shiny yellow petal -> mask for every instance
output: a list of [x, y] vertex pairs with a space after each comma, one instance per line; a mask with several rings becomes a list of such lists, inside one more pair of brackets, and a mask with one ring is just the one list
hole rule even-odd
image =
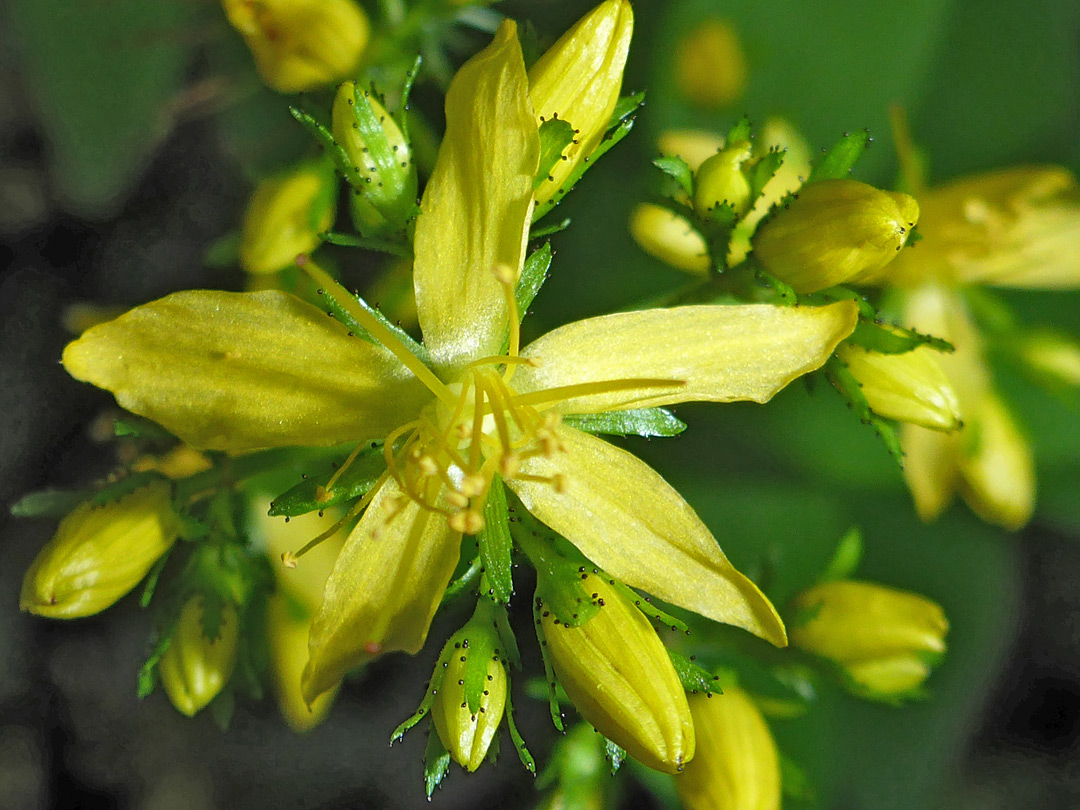
[[568, 190], [564, 185], [568, 177], [594, 150], [605, 133], [618, 99], [633, 28], [633, 11], [627, 0], [606, 0], [580, 20], [537, 60], [529, 71], [530, 97], [537, 116], [542, 120], [558, 117], [570, 123], [578, 131], [575, 140], [564, 153], [567, 159], [558, 161], [537, 191], [536, 198], [541, 203], [553, 198], [558, 199]]
[[917, 513], [924, 522], [932, 522], [952, 503], [959, 480], [957, 440], [955, 436], [910, 424], [902, 424], [901, 429], [901, 443], [904, 453], [903, 475], [913, 498]]
[[347, 671], [380, 654], [393, 651], [417, 652], [425, 641], [429, 626], [459, 558], [461, 534], [450, 530], [445, 519], [404, 497], [392, 478], [381, 489], [346, 542], [327, 583], [323, 602], [312, 624], [310, 639], [310, 659], [301, 679], [304, 696], [309, 702], [335, 686]]
[[419, 320], [424, 337], [438, 366], [455, 369], [477, 356], [498, 354], [507, 332], [508, 316], [503, 290], [492, 271], [501, 264], [515, 277], [520, 273], [532, 206], [532, 183], [538, 163], [539, 136], [528, 98], [528, 83], [514, 22], [504, 21], [491, 45], [466, 63], [453, 79], [446, 98], [447, 129], [432, 175], [423, 196], [415, 237], [415, 286]]
[[301, 676], [308, 659], [308, 641], [311, 617], [297, 615], [295, 608], [284, 595], [278, 593], [271, 596], [267, 604], [266, 628], [273, 682], [279, 710], [289, 727], [297, 733], [305, 732], [315, 727], [325, 718], [331, 708], [337, 689], [332, 689], [316, 697], [309, 706], [303, 697], [301, 689]]
[[972, 509], [985, 520], [1012, 530], [1020, 529], [1029, 520], [1034, 509], [1035, 491], [1034, 464], [1030, 447], [1000, 399], [990, 391], [980, 401], [961, 440], [960, 470], [962, 477], [962, 495]]
[[535, 516], [576, 545], [592, 561], [628, 585], [648, 591], [655, 596], [709, 618], [743, 628], [779, 646], [787, 643], [783, 624], [771, 603], [749, 579], [732, 567], [713, 536], [682, 497], [653, 470], [630, 453], [583, 432], [565, 426], [556, 429], [559, 451], [549, 458], [538, 455], [521, 463], [520, 473], [542, 477], [563, 476], [562, 487], [510, 477], [506, 482]]
[[325, 445], [382, 436], [417, 412], [427, 399], [426, 389], [385, 349], [347, 334], [347, 330], [320, 310], [289, 295], [275, 292], [247, 293], [186, 291], [143, 305], [110, 322], [92, 328], [64, 349], [63, 364], [73, 377], [112, 391], [121, 407], [154, 420], [197, 448], [237, 451], [284, 445]]
[[518, 370], [513, 382], [519, 391], [533, 391], [572, 384], [627, 379], [673, 379], [685, 382], [680, 387], [645, 387], [583, 396], [563, 401], [557, 409], [564, 413], [583, 413], [693, 401], [767, 401], [792, 380], [822, 365], [839, 342], [853, 331], [857, 313], [855, 304], [848, 301], [821, 307], [775, 307], [770, 305], [696, 306], [619, 313], [575, 322], [548, 333], [527, 347], [522, 355], [541, 361], [539, 367], [524, 366]]

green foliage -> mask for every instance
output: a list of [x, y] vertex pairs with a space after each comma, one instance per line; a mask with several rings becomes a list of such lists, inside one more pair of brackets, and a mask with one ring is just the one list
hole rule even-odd
[[372, 443], [363, 447], [351, 464], [337, 477], [332, 486], [328, 488], [329, 482], [337, 473], [337, 466], [343, 462], [339, 461], [330, 472], [318, 476], [306, 477], [298, 484], [277, 496], [270, 502], [268, 514], [272, 516], [282, 516], [293, 517], [351, 502], [365, 495], [383, 474], [386, 464], [381, 443]]

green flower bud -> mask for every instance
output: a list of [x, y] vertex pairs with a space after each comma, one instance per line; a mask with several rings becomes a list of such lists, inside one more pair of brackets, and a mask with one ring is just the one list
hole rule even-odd
[[[352, 174], [345, 179], [359, 192], [358, 196], [394, 227], [401, 227], [415, 211], [417, 195], [417, 174], [410, 147], [396, 121], [369, 91], [358, 91], [354, 82], [347, 81], [338, 88], [332, 110], [332, 132], [335, 140], [345, 152], [353, 166]], [[360, 219], [373, 219], [368, 214]], [[374, 223], [367, 223], [368, 231]]]
[[805, 651], [833, 661], [844, 670], [854, 691], [867, 696], [888, 699], [900, 698], [918, 689], [946, 650], [945, 639], [949, 624], [939, 604], [916, 594], [892, 589], [877, 584], [857, 581], [832, 581], [814, 587], [795, 597], [794, 606], [802, 619], [789, 628], [791, 644]]
[[738, 141], [711, 156], [702, 163], [695, 174], [694, 191], [694, 206], [698, 213], [707, 217], [712, 210], [724, 203], [730, 205], [738, 216], [745, 215], [752, 203], [750, 182], [743, 167], [753, 155], [750, 141]]
[[686, 810], [779, 810], [781, 799], [781, 778], [777, 748], [766, 722], [752, 699], [738, 687], [725, 687], [722, 694], [701, 693], [690, 696], [689, 703], [697, 738], [697, 751], [693, 760], [675, 779], [678, 796]]
[[240, 265], [246, 272], [254, 274], [274, 273], [292, 265], [298, 255], [312, 251], [321, 244], [319, 234], [330, 229], [335, 218], [337, 184], [330, 165], [321, 163], [308, 163], [259, 183], [251, 198], [242, 225], [239, 259]]
[[646, 766], [669, 773], [677, 773], [694, 755], [694, 728], [683, 687], [666, 650], [648, 619], [603, 576], [584, 573], [580, 584], [601, 607], [594, 616], [579, 627], [566, 626], [539, 602], [540, 623], [550, 659], [558, 680], [584, 719]]
[[82, 503], [61, 522], [54, 536], [38, 555], [25, 575], [20, 595], [20, 609], [42, 616], [67, 619], [89, 616], [108, 608], [133, 589], [177, 538], [180, 523], [171, 505], [171, 491], [168, 482], [156, 481], [105, 505]]
[[836, 354], [860, 384], [862, 393], [870, 407], [879, 416], [942, 431], [956, 430], [961, 424], [960, 405], [954, 388], [937, 362], [938, 352], [924, 345], [904, 353], [888, 354], [872, 351], [859, 346], [846, 343], [838, 347]]
[[842, 283], [859, 283], [861, 276], [874, 274], [894, 258], [905, 244], [919, 217], [919, 206], [915, 199], [905, 194], [883, 191], [855, 180], [829, 179], [804, 185], [793, 200], [759, 228], [753, 240], [753, 252], [765, 269], [800, 292], [811, 292]]
[[[506, 669], [489, 641], [478, 639], [476, 624], [467, 625], [452, 646], [445, 664], [442, 682], [431, 709], [432, 719], [440, 739], [455, 762], [471, 773], [482, 764], [501, 721], [505, 709], [508, 681]], [[478, 655], [483, 656], [487, 666], [477, 672], [483, 679], [481, 695], [477, 706], [470, 707], [467, 695], [467, 679], [474, 676], [470, 669], [471, 659]]]
[[183, 607], [169, 647], [159, 662], [158, 669], [166, 693], [177, 710], [188, 716], [192, 716], [209, 704], [222, 690], [231, 677], [236, 661], [238, 637], [238, 617], [232, 603], [224, 603], [217, 638], [208, 638], [204, 632], [203, 622], [204, 604], [201, 595], [189, 599]]

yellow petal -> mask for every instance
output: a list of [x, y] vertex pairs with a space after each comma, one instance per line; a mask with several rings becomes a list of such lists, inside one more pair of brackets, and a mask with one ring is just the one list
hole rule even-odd
[[715, 18], [704, 21], [682, 38], [675, 51], [675, 83], [682, 96], [696, 106], [711, 110], [717, 110], [736, 102], [744, 93], [748, 76], [747, 62], [738, 36], [733, 27], [726, 20]]
[[642, 250], [670, 266], [698, 275], [703, 275], [708, 271], [710, 264], [708, 249], [703, 237], [686, 219], [660, 206], [650, 203], [642, 203], [635, 206], [631, 213], [629, 224], [630, 233]]
[[506, 482], [535, 516], [576, 545], [592, 561], [628, 585], [646, 590], [661, 599], [721, 622], [741, 627], [779, 646], [787, 643], [783, 624], [771, 603], [749, 579], [732, 567], [713, 536], [682, 497], [652, 469], [631, 454], [583, 432], [565, 426], [557, 428], [558, 452], [548, 458], [538, 455], [521, 463], [520, 473], [542, 477], [563, 476], [563, 487], [510, 477]]
[[383, 436], [417, 412], [428, 397], [420, 383], [387, 350], [349, 334], [345, 328], [318, 309], [287, 294], [272, 291], [246, 294], [210, 291], [184, 291], [134, 309], [113, 321], [94, 327], [64, 349], [63, 364], [73, 377], [112, 391], [121, 407], [156, 421], [194, 447], [234, 451], [295, 444], [324, 445]]
[[962, 477], [962, 494], [972, 510], [985, 520], [1012, 530], [1020, 529], [1030, 518], [1034, 508], [1035, 492], [1034, 465], [1030, 447], [1000, 399], [989, 390], [984, 395], [971, 416], [971, 421], [961, 437], [960, 469]]
[[[297, 733], [305, 732], [315, 727], [326, 717], [332, 705], [336, 690], [331, 690], [320, 695], [309, 706], [303, 697], [301, 689], [301, 675], [308, 659], [308, 639], [311, 620], [310, 615], [305, 616], [297, 615], [295, 604], [290, 603], [287, 597], [280, 593], [276, 593], [269, 598], [267, 606], [266, 628], [273, 682], [279, 710], [289, 727]], [[308, 560], [303, 559], [301, 566]]]
[[683, 386], [638, 388], [583, 396], [562, 402], [557, 409], [564, 413], [583, 413], [693, 401], [766, 401], [796, 377], [822, 366], [840, 340], [853, 332], [857, 314], [856, 305], [848, 300], [822, 307], [777, 307], [769, 305], [697, 306], [620, 313], [574, 322], [548, 333], [527, 347], [522, 355], [540, 360], [540, 367], [521, 366], [513, 380], [518, 391], [533, 391], [571, 384], [626, 379], [674, 379], [684, 381]]
[[346, 542], [327, 583], [323, 602], [312, 624], [310, 638], [310, 659], [303, 674], [302, 689], [308, 702], [337, 685], [346, 672], [380, 654], [393, 651], [416, 652], [422, 647], [433, 617], [459, 558], [461, 534], [450, 530], [445, 519], [404, 497], [392, 478], [382, 488]]
[[437, 366], [454, 369], [479, 356], [498, 354], [508, 329], [508, 315], [503, 290], [492, 271], [499, 265], [509, 268], [514, 278], [520, 273], [532, 206], [532, 182], [538, 164], [539, 136], [528, 98], [528, 83], [514, 22], [505, 21], [490, 46], [467, 62], [453, 79], [446, 98], [447, 130], [423, 198], [415, 236], [415, 286], [419, 320], [424, 337]]
[[957, 450], [957, 437], [911, 424], [902, 424], [901, 429], [901, 443], [904, 453], [903, 475], [912, 495], [917, 512], [923, 521], [930, 522], [936, 519], [951, 503], [955, 494], [959, 478]]
[[574, 143], [565, 151], [566, 160], [558, 161], [536, 192], [539, 205], [553, 198], [558, 200], [568, 189], [563, 186], [570, 174], [593, 152], [606, 131], [618, 98], [633, 28], [633, 11], [627, 0], [607, 0], [580, 20], [537, 60], [529, 72], [530, 97], [537, 116], [542, 120], [558, 117], [570, 123], [577, 132]]

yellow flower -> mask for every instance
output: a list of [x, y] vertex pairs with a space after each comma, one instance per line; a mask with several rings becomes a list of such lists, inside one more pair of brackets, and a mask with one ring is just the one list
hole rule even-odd
[[537, 189], [535, 215], [539, 216], [562, 198], [569, 189], [565, 184], [570, 175], [593, 153], [607, 129], [617, 102], [633, 28], [633, 12], [628, 0], [606, 0], [580, 20], [537, 60], [528, 73], [529, 95], [533, 110], [540, 121], [557, 117], [571, 124], [575, 130], [574, 140]]
[[793, 646], [835, 662], [844, 670], [856, 691], [875, 697], [894, 698], [909, 694], [921, 686], [946, 649], [944, 638], [949, 626], [941, 607], [925, 597], [871, 583], [845, 580], [824, 583], [801, 593], [793, 604], [803, 617], [801, 621], [793, 621], [790, 633]]
[[544, 608], [542, 600], [537, 596], [538, 620], [555, 675], [582, 717], [645, 766], [674, 774], [693, 758], [695, 749], [694, 727], [682, 684], [664, 646], [648, 618], [599, 574], [582, 574], [582, 585], [601, 608], [581, 626], [562, 625], [553, 612]]
[[281, 93], [299, 93], [344, 80], [357, 69], [369, 39], [369, 22], [362, 8], [352, 0], [223, 0], [223, 6], [229, 21], [244, 38], [254, 57], [258, 72], [267, 85]]
[[297, 255], [312, 251], [321, 244], [319, 233], [329, 230], [335, 218], [337, 182], [330, 164], [309, 163], [261, 182], [256, 189], [248, 205], [241, 232], [239, 259], [242, 269], [251, 274], [273, 273], [293, 265]]
[[748, 69], [738, 36], [727, 21], [714, 19], [702, 23], [679, 42], [675, 55], [676, 84], [682, 94], [694, 104], [708, 108], [721, 108], [738, 100], [744, 92], [748, 76]]
[[904, 425], [901, 438], [906, 457], [905, 476], [921, 518], [932, 521], [950, 504], [957, 491], [981, 518], [1009, 529], [1018, 529], [1029, 521], [1035, 505], [1035, 473], [1030, 447], [994, 388], [981, 337], [963, 298], [964, 285], [981, 284], [1028, 289], [1063, 289], [1080, 287], [1080, 188], [1070, 173], [1059, 167], [1015, 168], [968, 177], [918, 194], [923, 214], [919, 228], [923, 240], [864, 282], [900, 287], [906, 324], [949, 340], [957, 351], [941, 358], [942, 366], [957, 392], [965, 427], [958, 435], [943, 435]]
[[54, 536], [39, 553], [25, 575], [20, 595], [20, 609], [51, 618], [81, 618], [95, 614], [109, 607], [133, 589], [176, 540], [180, 525], [179, 520], [172, 508], [170, 486], [158, 480], [103, 506], [88, 502], [79, 506], [61, 522]]
[[697, 739], [697, 752], [693, 760], [674, 780], [679, 798], [686, 810], [779, 810], [781, 802], [781, 775], [777, 747], [764, 718], [752, 699], [738, 687], [724, 687], [723, 694], [700, 693], [689, 697], [689, 702]]
[[551, 332], [521, 350], [514, 287], [521, 270], [533, 204], [532, 187], [539, 151], [537, 127], [514, 23], [505, 22], [491, 45], [463, 66], [447, 91], [447, 130], [416, 221], [414, 280], [419, 320], [430, 365], [311, 262], [306, 269], [374, 340], [356, 336], [317, 308], [283, 293], [181, 292], [142, 306], [68, 344], [62, 361], [73, 376], [111, 390], [124, 408], [154, 419], [195, 446], [238, 452], [262, 447], [383, 441], [388, 471], [355, 508], [367, 508], [336, 561], [311, 632], [311, 657], [303, 682], [308, 700], [333, 687], [347, 670], [383, 651], [418, 651], [459, 557], [461, 533], [481, 530], [487, 489], [498, 473], [531, 512], [615, 577], [680, 606], [784, 644], [784, 630], [771, 604], [749, 580], [732, 567], [699, 517], [660, 476], [628, 452], [561, 423], [561, 416], [698, 401], [767, 400], [792, 379], [820, 366], [854, 327], [857, 307], [849, 301], [823, 307], [699, 306], [622, 313], [580, 321]]
[[166, 692], [174, 706], [185, 715], [192, 716], [209, 704], [221, 691], [231, 678], [235, 665], [239, 635], [238, 620], [235, 608], [230, 602], [223, 606], [217, 637], [211, 638], [205, 634], [203, 624], [204, 602], [201, 596], [190, 597], [182, 608], [179, 621], [169, 646], [159, 663], [159, 673]]

